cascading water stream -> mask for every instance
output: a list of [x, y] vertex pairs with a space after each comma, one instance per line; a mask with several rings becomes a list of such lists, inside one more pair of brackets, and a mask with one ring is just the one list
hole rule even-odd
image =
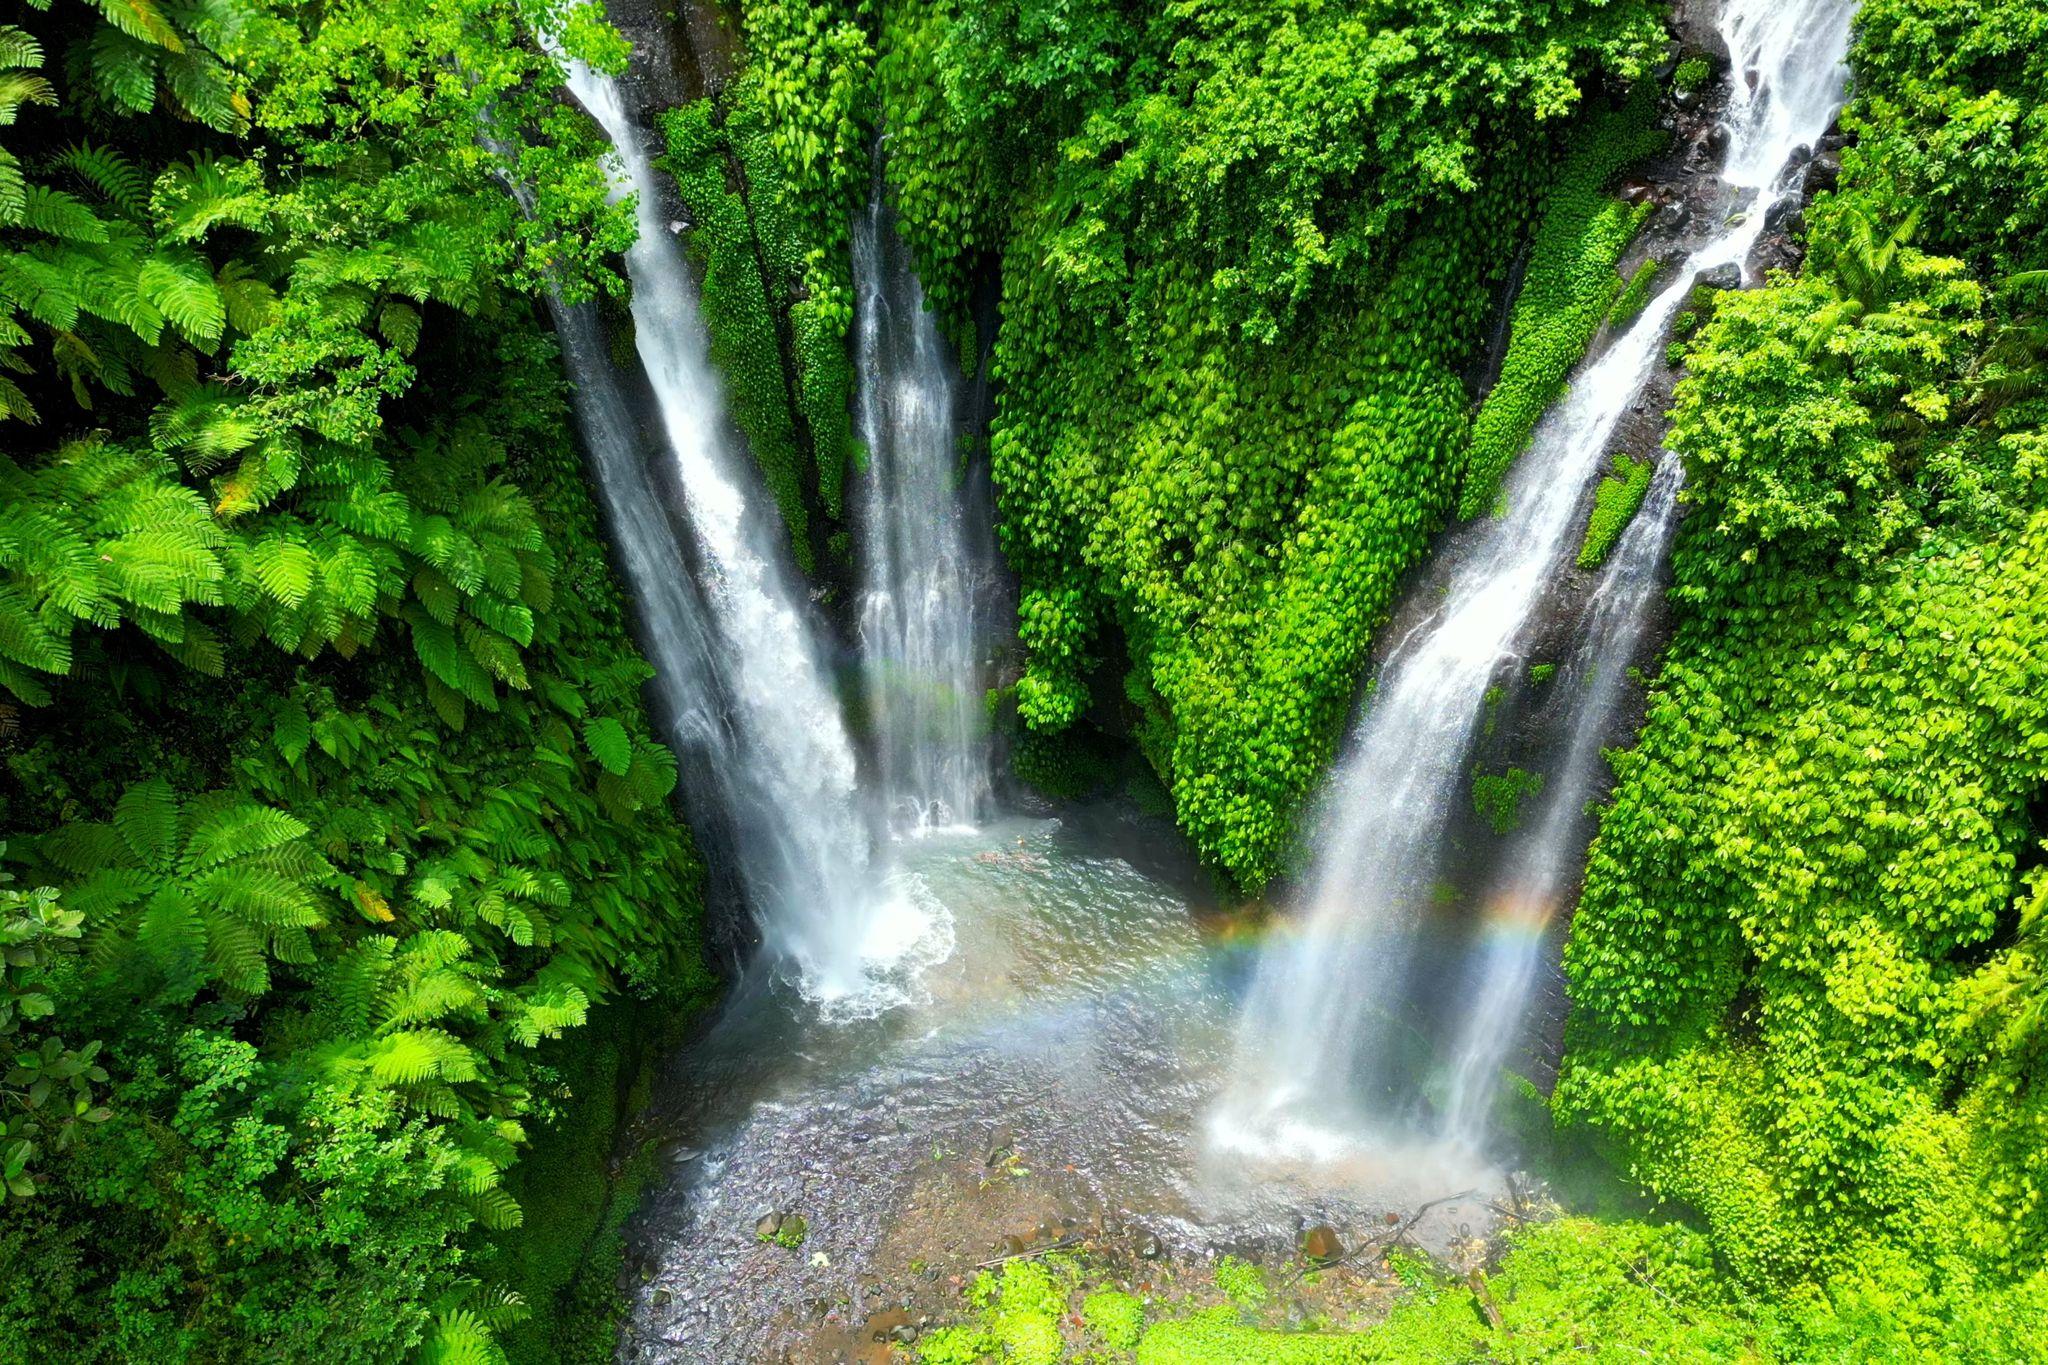
[[1640, 509], [1616, 547], [1591, 597], [1579, 643], [1559, 682], [1575, 697], [1567, 725], [1568, 741], [1565, 756], [1544, 788], [1541, 818], [1508, 858], [1502, 885], [1489, 897], [1465, 1026], [1457, 1048], [1441, 1131], [1446, 1138], [1472, 1149], [1482, 1144], [1501, 1068], [1515, 1041], [1546, 953], [1546, 935], [1584, 847], [1587, 805], [1601, 779], [1601, 743], [1624, 699], [1629, 665], [1642, 648], [1676, 516], [1684, 466], [1675, 456], [1664, 457]]
[[[865, 1013], [897, 1002], [908, 974], [951, 950], [950, 925], [906, 882], [872, 863], [869, 831], [858, 806], [854, 751], [816, 646], [799, 579], [784, 561], [783, 526], [743, 485], [744, 457], [731, 435], [687, 263], [661, 212], [662, 194], [640, 129], [630, 117], [618, 83], [573, 60], [565, 62], [570, 90], [608, 136], [616, 154], [613, 197], [633, 196], [638, 239], [626, 255], [635, 343], [658, 413], [686, 557], [641, 506], [614, 520], [634, 596], [651, 622], [660, 614], [655, 604], [688, 597], [674, 581], [695, 571], [703, 644], [655, 660], [660, 670], [706, 669], [715, 680], [728, 742], [712, 751], [733, 808], [729, 820], [766, 948], [793, 969], [805, 994], [830, 1012]], [[564, 348], [590, 424], [603, 426], [592, 449], [612, 444], [623, 413], [590, 395], [615, 386], [600, 349], [568, 338]], [[646, 498], [653, 480], [630, 475], [604, 493], [613, 508]], [[712, 689], [672, 679], [662, 685], [709, 698]], [[599, 458], [599, 478], [610, 479], [613, 465]]]
[[1729, 148], [1722, 180], [1749, 202], [1690, 257], [1629, 328], [1578, 374], [1568, 396], [1547, 414], [1509, 480], [1506, 513], [1473, 529], [1458, 551], [1442, 604], [1396, 644], [1326, 794], [1314, 840], [1316, 858], [1295, 933], [1271, 942], [1260, 958], [1241, 1020], [1235, 1083], [1212, 1118], [1211, 1137], [1218, 1147], [1316, 1157], [1352, 1150], [1360, 1137], [1392, 1120], [1384, 1096], [1394, 1078], [1386, 1009], [1404, 979], [1488, 689], [1517, 646], [1564, 555], [1588, 484], [1604, 462], [1615, 427], [1651, 373], [1667, 327], [1702, 271], [1745, 260], [1763, 229], [1782, 167], [1825, 131], [1841, 101], [1854, 0], [1729, 0], [1718, 24], [1732, 59]]
[[979, 684], [981, 635], [978, 606], [988, 584], [958, 474], [956, 392], [952, 364], [885, 203], [878, 148], [874, 193], [852, 236], [857, 299], [857, 428], [868, 455], [859, 483], [860, 641], [879, 788], [893, 830], [913, 832], [975, 822], [990, 797], [988, 749]]

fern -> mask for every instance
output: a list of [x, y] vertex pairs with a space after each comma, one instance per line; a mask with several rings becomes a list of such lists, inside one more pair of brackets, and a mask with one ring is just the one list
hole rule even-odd
[[57, 164], [71, 173], [97, 193], [122, 216], [132, 220], [143, 218], [148, 209], [148, 188], [143, 176], [130, 160], [114, 149], [81, 141], [59, 155]]
[[226, 324], [226, 308], [206, 260], [191, 250], [161, 249], [142, 264], [136, 277], [140, 294], [195, 343], [209, 346], [221, 337]]
[[182, 842], [181, 803], [166, 781], [159, 776], [130, 786], [114, 807], [113, 828], [142, 867], [166, 873], [176, 867]]
[[69, 194], [40, 185], [31, 185], [26, 190], [19, 217], [23, 226], [56, 237], [78, 242], [103, 243], [108, 240], [107, 226], [84, 204]]
[[94, 84], [105, 99], [133, 113], [148, 113], [156, 99], [159, 49], [136, 39], [113, 27], [97, 30], [87, 46], [87, 63]]
[[197, 154], [188, 161], [171, 166], [158, 177], [149, 204], [161, 232], [175, 242], [201, 241], [216, 226], [227, 224], [255, 231], [265, 224], [271, 199], [264, 187], [260, 168], [254, 162]]
[[301, 820], [282, 811], [245, 800], [232, 798], [203, 805], [193, 824], [181, 858], [181, 866], [189, 872], [200, 871], [260, 851], [276, 848], [309, 832]]
[[173, 52], [182, 52], [185, 48], [184, 41], [152, 0], [96, 0], [98, 7], [109, 23], [130, 37]]
[[633, 754], [630, 739], [622, 724], [613, 717], [598, 717], [586, 722], [583, 728], [583, 736], [587, 749], [605, 771], [615, 776], [624, 776], [631, 766]]

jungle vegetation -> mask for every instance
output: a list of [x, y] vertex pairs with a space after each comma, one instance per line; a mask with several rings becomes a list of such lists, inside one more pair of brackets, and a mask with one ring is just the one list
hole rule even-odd
[[[593, 136], [530, 35], [540, 22], [600, 66], [626, 55], [597, 10], [518, 0], [33, 0], [0, 29], [0, 432], [0, 1360], [607, 1360], [610, 1096], [656, 1027], [703, 1002], [701, 865], [668, 800], [678, 775], [641, 708], [639, 659], [576, 453], [539, 293], [616, 300], [629, 219], [606, 205]], [[1086, 1299], [1102, 1348], [1150, 1361], [1552, 1359], [1593, 1339], [1619, 1359], [2027, 1360], [2048, 1324], [2048, 1010], [2048, 386], [2048, 18], [2014, 0], [1864, 0], [1840, 185], [1807, 212], [1803, 268], [1709, 300], [1689, 323], [1671, 441], [1688, 472], [1667, 646], [1639, 745], [1619, 754], [1567, 953], [1573, 1005], [1553, 1136], [1656, 1205], [1519, 1233], [1490, 1287], [1430, 1278], [1374, 1333], [1275, 1337], [1218, 1312], [1162, 1324], [1114, 1293]], [[949, 337], [994, 398], [985, 451], [1021, 601], [1016, 682], [997, 697], [1018, 776], [1059, 791], [1101, 781], [1117, 748], [1143, 756], [1205, 864], [1245, 893], [1282, 878], [1398, 585], [1446, 524], [1490, 512], [1500, 477], [1602, 322], [1639, 308], [1651, 277], [1614, 274], [1641, 216], [1610, 193], [1621, 170], [1657, 148], [1649, 96], [1713, 78], [1649, 0], [740, 0], [733, 65], [662, 124], [719, 365], [800, 563], [828, 586], [845, 573], [851, 216], [868, 192], [878, 131], [902, 226]], [[926, 1360], [1034, 1359], [1074, 1284], [1058, 1266], [989, 1276], [968, 1323], [926, 1341]], [[1649, 467], [1624, 460], [1601, 485], [1582, 560], [1597, 564], [1640, 502]], [[1476, 402], [1469, 382], [1510, 274], [1519, 278], [1499, 380]], [[1475, 774], [1478, 810], [1512, 821], [1513, 778]]]

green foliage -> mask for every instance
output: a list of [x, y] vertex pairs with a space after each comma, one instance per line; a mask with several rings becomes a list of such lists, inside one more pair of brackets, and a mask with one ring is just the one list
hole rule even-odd
[[1145, 1306], [1142, 1300], [1133, 1295], [1104, 1287], [1088, 1294], [1083, 1301], [1082, 1311], [1085, 1324], [1112, 1351], [1135, 1351], [1143, 1333], [1145, 1318]]
[[808, 572], [820, 567], [843, 509], [844, 479], [853, 454], [849, 337], [853, 316], [849, 225], [866, 198], [873, 55], [858, 5], [755, 0], [740, 7], [747, 58], [738, 77], [721, 91], [666, 114], [667, 164], [690, 218], [687, 247], [705, 273], [701, 304], [733, 410], [784, 518], [799, 561]]
[[1214, 1273], [1217, 1285], [1231, 1302], [1244, 1311], [1254, 1310], [1264, 1303], [1269, 1293], [1266, 1283], [1257, 1266], [1234, 1257], [1226, 1256], [1218, 1260]]
[[1659, 148], [1665, 136], [1654, 124], [1649, 88], [1642, 85], [1624, 108], [1586, 121], [1581, 127], [1546, 197], [1511, 320], [1509, 346], [1498, 378], [1475, 419], [1458, 511], [1461, 518], [1477, 517], [1493, 510], [1502, 478], [1526, 444], [1538, 420], [1563, 391], [1566, 380], [1617, 298], [1615, 265], [1648, 214], [1649, 205], [1626, 206], [1600, 192], [1620, 169]]
[[95, 1040], [75, 1049], [66, 1045], [54, 1021], [85, 918], [83, 912], [62, 908], [52, 887], [23, 892], [10, 887], [11, 876], [0, 871], [0, 1107], [0, 1205], [34, 1196], [37, 1187], [34, 1164], [46, 1145], [61, 1153], [73, 1143], [82, 1124], [99, 1124], [111, 1117], [111, 1111], [95, 1101], [110, 1075], [95, 1060], [102, 1044]]
[[1519, 827], [1521, 802], [1540, 792], [1544, 784], [1542, 775], [1515, 765], [1500, 773], [1475, 772], [1472, 781], [1472, 799], [1475, 812], [1486, 820], [1496, 835], [1507, 835]]
[[1555, 1108], [1610, 1135], [1632, 1173], [1659, 1195], [1693, 1205], [1745, 1284], [1832, 1305], [1832, 1317], [1803, 1323], [1792, 1359], [2024, 1359], [2007, 1315], [2038, 1324], [2047, 1207], [2038, 1155], [2048, 1134], [2038, 1019], [2040, 796], [2047, 787], [2048, 487], [2026, 291], [2000, 282], [2047, 263], [2032, 184], [2043, 146], [2016, 113], [2042, 95], [2043, 69], [2012, 47], [2043, 21], [2017, 4], [1960, 9], [1912, 0], [1872, 0], [1861, 11], [1843, 188], [1812, 207], [1804, 274], [1723, 298], [1691, 342], [1670, 445], [1687, 460], [1689, 502], [1675, 558], [1677, 632], [1661, 669], [1640, 748], [1620, 758], [1565, 959], [1575, 1004]]
[[1576, 561], [1581, 569], [1595, 569], [1604, 564], [1612, 549], [1639, 509], [1648, 489], [1653, 470], [1651, 462], [1616, 453], [1610, 472], [1598, 482], [1582, 546]]
[[[517, 1285], [484, 1285], [477, 1272], [524, 1213], [504, 1180], [534, 1120], [556, 1111], [534, 1048], [582, 1025], [591, 1005], [623, 990], [661, 995], [679, 1013], [700, 995], [697, 861], [665, 803], [677, 771], [639, 711], [641, 681], [567, 429], [557, 358], [523, 295], [548, 282], [574, 297], [615, 285], [600, 263], [623, 243], [583, 118], [555, 97], [556, 67], [530, 43], [527, 8], [509, 3], [156, 6], [144, 1], [35, 9], [0, 38], [12, 101], [0, 169], [0, 398], [23, 434], [0, 466], [0, 823], [31, 892], [0, 888], [0, 1120], [8, 1196], [0, 1259], [49, 1271], [0, 1286], [0, 1358], [64, 1360], [489, 1360], [522, 1307]], [[587, 12], [570, 18], [571, 42], [602, 60], [606, 29]], [[538, 187], [530, 218], [502, 192], [501, 172]], [[33, 74], [62, 52], [63, 101]]]
[[1606, 325], [1611, 328], [1623, 328], [1637, 316], [1648, 302], [1663, 265], [1662, 261], [1654, 257], [1645, 259], [1629, 277], [1625, 286], [1616, 296], [1607, 316]]
[[1680, 61], [1672, 73], [1671, 83], [1674, 89], [1687, 92], [1695, 92], [1704, 87], [1712, 78], [1713, 70], [1711, 63], [1704, 57], [1696, 55]]
[[1661, 40], [1646, 4], [1487, 11], [1426, 2], [1352, 10], [1282, 3], [1143, 7], [906, 1], [884, 5], [878, 80], [903, 225], [940, 316], [964, 333], [977, 269], [1001, 252], [1001, 315], [993, 363], [1000, 390], [990, 443], [1005, 553], [1022, 580], [1019, 628], [1028, 663], [1015, 695], [1024, 728], [1045, 735], [1082, 725], [1101, 671], [1123, 680], [1134, 732], [1205, 860], [1249, 889], [1277, 872], [1302, 801], [1329, 754], [1393, 587], [1441, 522], [1462, 471], [1466, 399], [1459, 380], [1511, 243], [1523, 232], [1552, 143], [1594, 72], [1641, 74]]

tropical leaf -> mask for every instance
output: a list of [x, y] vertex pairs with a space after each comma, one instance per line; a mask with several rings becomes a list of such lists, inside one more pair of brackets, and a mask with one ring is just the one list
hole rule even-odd
[[629, 735], [617, 719], [607, 716], [594, 718], [586, 722], [583, 728], [583, 736], [587, 749], [605, 771], [615, 776], [622, 776], [628, 772], [633, 758], [633, 749]]
[[154, 777], [130, 786], [115, 806], [113, 826], [140, 865], [162, 872], [171, 871], [177, 864], [181, 834], [181, 802], [164, 778]]

